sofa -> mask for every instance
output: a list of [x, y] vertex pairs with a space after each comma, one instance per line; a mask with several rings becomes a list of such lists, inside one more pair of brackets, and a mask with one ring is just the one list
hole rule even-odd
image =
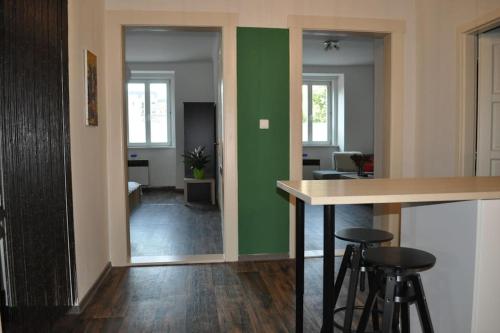
[[313, 172], [313, 178], [317, 180], [322, 179], [341, 179], [342, 174], [353, 173], [358, 171], [358, 170], [354, 162], [352, 161], [351, 156], [355, 154], [363, 154], [359, 151], [346, 151], [342, 152], [332, 152], [332, 162], [333, 170], [317, 170]]

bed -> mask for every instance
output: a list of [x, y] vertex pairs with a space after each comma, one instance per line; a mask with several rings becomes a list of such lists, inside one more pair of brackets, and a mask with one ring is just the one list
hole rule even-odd
[[128, 184], [128, 189], [129, 205], [130, 211], [133, 211], [141, 202], [142, 193], [141, 184], [137, 183], [138, 182], [129, 181]]

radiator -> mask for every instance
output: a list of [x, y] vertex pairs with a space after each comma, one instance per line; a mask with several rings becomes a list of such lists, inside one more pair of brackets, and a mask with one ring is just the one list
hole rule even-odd
[[133, 181], [138, 183], [144, 186], [149, 186], [150, 183], [149, 178], [149, 160], [128, 160], [128, 177], [129, 181]]

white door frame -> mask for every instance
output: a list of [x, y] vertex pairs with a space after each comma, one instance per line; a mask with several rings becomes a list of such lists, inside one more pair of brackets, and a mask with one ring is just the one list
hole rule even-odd
[[[373, 19], [317, 16], [300, 16], [292, 15], [287, 18], [290, 36], [290, 178], [294, 180], [302, 180], [302, 112], [301, 108], [302, 102], [301, 88], [302, 84], [302, 38], [304, 30], [318, 30], [341, 31], [356, 33], [366, 33], [383, 37], [385, 46], [385, 99], [384, 126], [386, 130], [384, 140], [384, 164], [382, 173], [384, 177], [399, 178], [402, 174], [402, 137], [404, 105], [404, 44], [405, 22], [400, 20]], [[392, 232], [395, 236], [393, 243], [399, 244], [400, 205], [387, 205], [384, 210], [384, 217], [378, 226]], [[290, 198], [290, 207], [289, 256], [295, 259], [295, 198]]]
[[458, 143], [457, 168], [459, 176], [475, 176], [475, 153], [476, 131], [477, 91], [476, 87], [477, 81], [477, 46], [478, 34], [484, 32], [500, 25], [500, 8], [461, 26], [457, 28], [458, 52], [458, 84], [457, 88], [458, 108], [459, 113], [458, 122], [458, 135], [457, 139]]
[[106, 16], [106, 61], [105, 65], [107, 85], [106, 97], [107, 147], [109, 246], [110, 260], [113, 266], [130, 266], [129, 232], [128, 223], [127, 172], [127, 149], [125, 105], [125, 97], [123, 86], [125, 69], [124, 64], [124, 52], [123, 27], [128, 26], [208, 27], [222, 28], [223, 86], [223, 152], [224, 208], [222, 213], [224, 248], [224, 261], [238, 261], [238, 213], [237, 190], [237, 170], [236, 81], [236, 30], [238, 15], [222, 13], [201, 13], [158, 11], [107, 11]]

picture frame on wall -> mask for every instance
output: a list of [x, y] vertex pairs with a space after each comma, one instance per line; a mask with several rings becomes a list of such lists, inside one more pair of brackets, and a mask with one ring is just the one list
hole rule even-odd
[[98, 96], [97, 87], [97, 56], [89, 50], [84, 50], [85, 66], [85, 83], [86, 123], [87, 126], [98, 126], [98, 107], [97, 94]]

